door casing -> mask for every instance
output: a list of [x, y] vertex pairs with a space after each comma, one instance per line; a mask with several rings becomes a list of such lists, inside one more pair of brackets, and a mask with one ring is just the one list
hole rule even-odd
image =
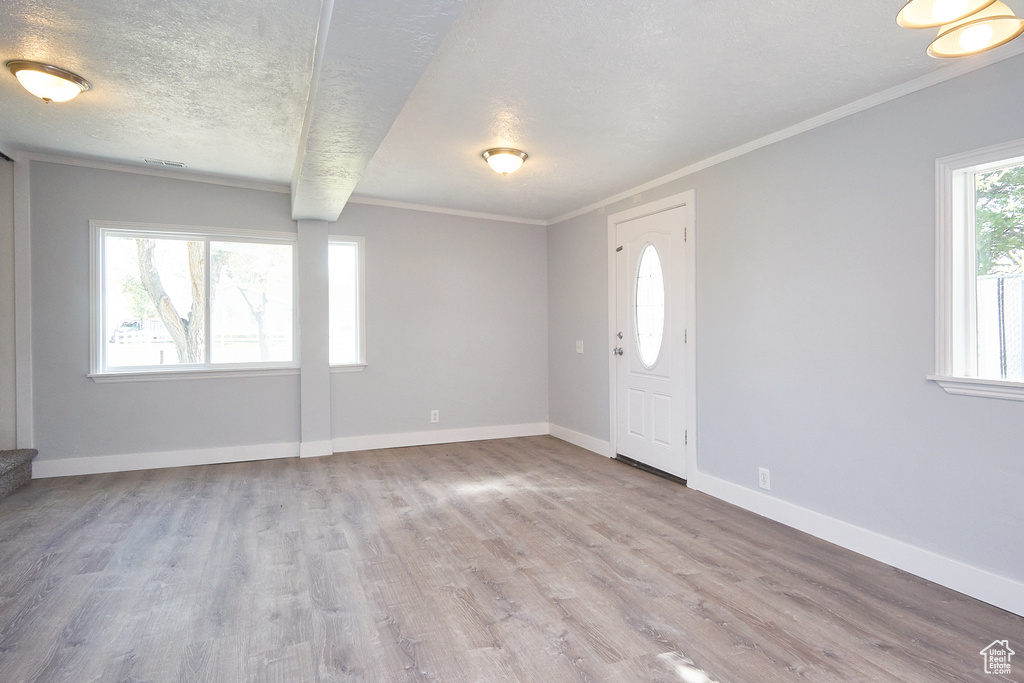
[[611, 351], [619, 344], [617, 338], [617, 289], [616, 238], [617, 226], [621, 223], [676, 208], [685, 207], [684, 267], [685, 271], [685, 319], [682, 324], [685, 331], [685, 358], [687, 382], [685, 387], [686, 409], [686, 421], [685, 454], [687, 478], [689, 482], [697, 477], [697, 383], [696, 364], [697, 332], [696, 328], [695, 191], [691, 190], [610, 215], [607, 220], [608, 260], [608, 339], [609, 413], [610, 457], [615, 457], [618, 440], [618, 403], [617, 358]]

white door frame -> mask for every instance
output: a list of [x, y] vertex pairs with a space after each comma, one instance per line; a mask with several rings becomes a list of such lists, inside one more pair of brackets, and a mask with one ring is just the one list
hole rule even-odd
[[608, 343], [609, 402], [610, 457], [615, 458], [617, 447], [617, 362], [611, 350], [620, 344], [616, 338], [617, 326], [616, 230], [618, 225], [628, 221], [680, 207], [686, 207], [686, 232], [684, 236], [685, 300], [686, 315], [683, 322], [686, 338], [685, 351], [687, 384], [686, 389], [686, 426], [685, 451], [687, 479], [691, 482], [697, 478], [697, 450], [696, 411], [697, 389], [696, 360], [696, 303], [695, 232], [695, 190], [691, 190], [610, 215], [607, 222], [608, 256]]

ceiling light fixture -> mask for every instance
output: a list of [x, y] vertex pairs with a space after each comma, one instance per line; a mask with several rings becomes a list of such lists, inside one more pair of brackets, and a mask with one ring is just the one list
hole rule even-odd
[[45, 63], [23, 60], [11, 60], [6, 63], [7, 67], [27, 91], [47, 102], [64, 102], [72, 99], [82, 92], [89, 90], [91, 86], [88, 81], [74, 73]]
[[997, 1], [968, 17], [942, 26], [935, 40], [929, 46], [927, 53], [932, 57], [945, 58], [968, 56], [992, 49], [1007, 43], [1024, 33], [1024, 20], [1015, 16], [1011, 9], [1002, 2]]
[[901, 9], [896, 19], [898, 25], [905, 28], [919, 29], [924, 28], [934, 28], [961, 20], [979, 11], [992, 4], [996, 0], [911, 0]]
[[896, 19], [898, 25], [908, 28], [939, 28], [937, 37], [928, 47], [927, 52], [931, 57], [948, 58], [969, 56], [995, 48], [1009, 42], [1024, 33], [1024, 20], [1015, 16], [1010, 8], [998, 0], [912, 0], [903, 7]]
[[483, 152], [482, 156], [495, 172], [507, 175], [516, 171], [521, 167], [523, 163], [528, 157], [526, 153], [514, 148], [492, 148]]

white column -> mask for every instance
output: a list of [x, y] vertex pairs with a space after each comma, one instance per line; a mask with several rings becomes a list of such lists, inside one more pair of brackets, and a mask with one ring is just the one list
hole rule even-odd
[[31, 223], [30, 172], [30, 161], [19, 156], [15, 161], [14, 174], [14, 265], [15, 309], [15, 349], [16, 439], [18, 448], [34, 448], [33, 403], [32, 305]]
[[12, 449], [16, 447], [15, 340], [14, 223], [14, 176], [13, 163], [0, 158], [0, 449]]
[[300, 410], [301, 432], [300, 457], [313, 457], [332, 454], [330, 369], [328, 351], [328, 229], [326, 220], [299, 220], [297, 230], [299, 311], [300, 338], [299, 347], [301, 368], [300, 375]]

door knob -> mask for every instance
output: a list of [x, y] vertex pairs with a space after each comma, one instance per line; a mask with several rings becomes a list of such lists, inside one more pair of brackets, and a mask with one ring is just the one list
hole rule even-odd
[[617, 348], [613, 349], [613, 354], [615, 355], [622, 356], [624, 352], [622, 348], [620, 347], [615, 347]]

